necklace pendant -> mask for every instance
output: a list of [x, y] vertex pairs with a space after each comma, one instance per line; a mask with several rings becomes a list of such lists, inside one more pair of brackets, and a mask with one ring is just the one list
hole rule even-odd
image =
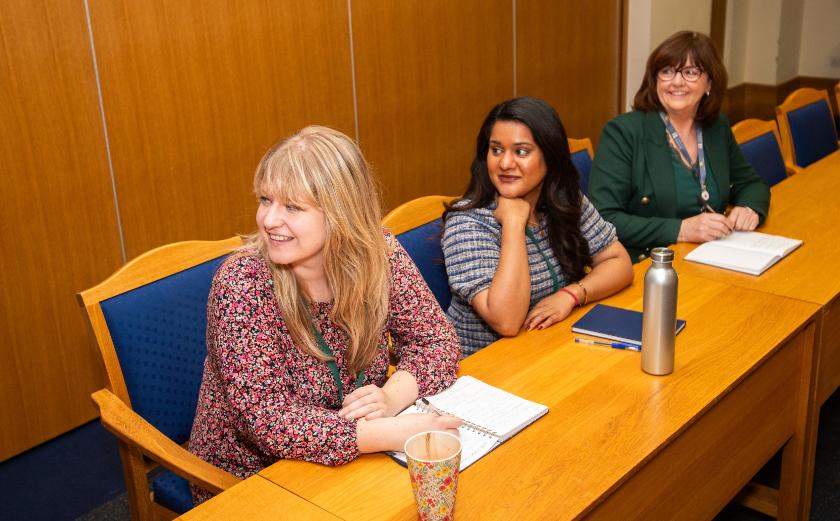
[[700, 196], [703, 202], [706, 203], [710, 200], [710, 194], [705, 188], [701, 191]]

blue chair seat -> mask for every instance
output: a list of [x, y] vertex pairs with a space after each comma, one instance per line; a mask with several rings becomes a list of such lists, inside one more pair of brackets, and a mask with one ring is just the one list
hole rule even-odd
[[194, 506], [189, 482], [185, 479], [170, 471], [164, 468], [158, 468], [150, 476], [150, 485], [154, 495], [155, 502], [180, 515], [190, 510]]

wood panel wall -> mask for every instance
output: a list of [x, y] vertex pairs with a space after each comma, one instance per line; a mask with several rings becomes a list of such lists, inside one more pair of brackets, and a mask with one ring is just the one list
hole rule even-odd
[[121, 265], [121, 254], [117, 226], [85, 14], [77, 0], [7, 0], [0, 3], [0, 165], [3, 186], [0, 204], [0, 426], [0, 461], [96, 416], [88, 395], [94, 382], [101, 382], [100, 366], [90, 347], [74, 296], [76, 291], [92, 284]]
[[272, 143], [307, 124], [326, 124], [357, 138], [380, 178], [386, 210], [408, 199], [427, 194], [458, 194], [465, 188], [476, 133], [487, 111], [498, 102], [523, 93], [543, 97], [556, 106], [571, 136], [597, 138], [603, 123], [619, 111], [621, 24], [620, 0], [581, 2], [537, 0], [211, 0], [5, 0], [0, 5], [0, 157], [5, 185], [0, 202], [0, 324], [5, 335], [0, 345], [0, 461], [94, 417], [88, 394], [102, 385], [96, 353], [91, 349], [73, 294], [104, 279], [125, 260], [156, 246], [184, 239], [217, 239], [253, 229], [255, 205], [250, 181], [259, 158]]

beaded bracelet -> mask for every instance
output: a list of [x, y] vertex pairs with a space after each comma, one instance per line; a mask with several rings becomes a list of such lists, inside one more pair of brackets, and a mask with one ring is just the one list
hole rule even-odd
[[580, 306], [580, 301], [578, 297], [570, 290], [566, 287], [562, 287], [564, 288], [560, 288], [560, 291], [564, 292], [571, 296], [575, 302], [576, 306]]
[[586, 305], [588, 301], [588, 293], [586, 289], [580, 281], [578, 281], [573, 284], [577, 284], [583, 291], [583, 304], [581, 304], [581, 306]]

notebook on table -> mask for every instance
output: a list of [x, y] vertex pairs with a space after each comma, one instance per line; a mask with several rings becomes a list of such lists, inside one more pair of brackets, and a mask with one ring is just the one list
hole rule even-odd
[[[572, 325], [572, 332], [613, 340], [619, 342], [641, 346], [642, 342], [642, 333], [643, 313], [636, 311], [611, 306], [603, 304], [597, 304]], [[686, 320], [677, 319], [675, 335], [680, 333], [686, 326]]]
[[753, 275], [759, 275], [803, 244], [803, 241], [786, 237], [755, 232], [736, 231], [723, 238], [703, 243], [685, 256], [685, 260], [710, 265]]
[[[438, 394], [419, 399], [400, 414], [441, 412], [459, 417], [465, 421], [459, 429], [462, 446], [460, 469], [462, 471], [548, 412], [548, 407], [517, 396], [485, 383], [478, 379], [470, 376], [462, 376], [449, 388]], [[404, 465], [406, 460], [403, 452], [389, 452], [388, 454]]]

